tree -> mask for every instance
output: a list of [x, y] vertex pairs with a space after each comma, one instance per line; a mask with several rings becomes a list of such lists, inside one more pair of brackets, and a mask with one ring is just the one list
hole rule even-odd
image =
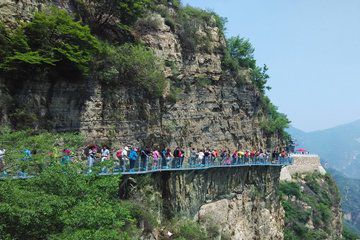
[[144, 46], [136, 44], [127, 43], [117, 47], [115, 47], [105, 44], [102, 49], [102, 54], [99, 58], [99, 60], [96, 64], [96, 72], [98, 79], [105, 83], [116, 83], [120, 82], [126, 85], [129, 85], [143, 90], [153, 96], [158, 97], [162, 96], [164, 89], [166, 85], [166, 81], [163, 70], [164, 68], [163, 62], [157, 58], [152, 50]]
[[0, 236], [4, 239], [127, 239], [126, 225], [130, 226], [134, 223], [134, 219], [130, 211], [129, 207], [119, 201], [117, 196], [119, 177], [113, 176], [100, 177], [95, 175], [84, 175], [78, 173], [80, 169], [74, 165], [64, 166], [55, 164], [47, 168], [47, 169], [35, 178], [24, 180], [8, 180], [0, 181]]
[[100, 34], [110, 25], [118, 25], [123, 28], [126, 28], [134, 23], [150, 6], [151, 0], [75, 0], [75, 3], [78, 8], [78, 12], [83, 19], [85, 21], [91, 26], [93, 30], [96, 34]]
[[248, 39], [242, 38], [238, 36], [234, 37], [232, 37], [227, 40], [227, 46], [229, 50], [231, 56], [235, 59], [236, 59], [239, 64], [240, 67], [249, 68], [255, 68], [256, 66], [256, 60], [254, 59], [254, 55], [253, 55], [255, 50], [251, 43], [250, 43]]
[[[76, 22], [66, 11], [55, 8], [51, 8], [48, 12], [37, 12], [31, 22], [24, 24], [12, 32], [7, 32], [1, 36], [7, 36], [6, 38], [1, 37], [1, 44], [7, 46], [10, 50], [6, 52], [5, 60], [0, 66], [3, 71], [17, 71], [20, 69], [27, 69], [32, 66], [43, 71], [52, 67], [62, 67], [82, 73], [87, 73], [89, 68], [89, 64], [98, 50], [99, 41], [91, 35], [90, 30], [87, 26], [83, 26], [80, 22]], [[2, 32], [5, 30], [0, 30]]]

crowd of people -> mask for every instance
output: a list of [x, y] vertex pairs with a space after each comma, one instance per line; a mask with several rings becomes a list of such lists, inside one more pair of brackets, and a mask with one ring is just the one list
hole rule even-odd
[[284, 150], [279, 151], [275, 150], [272, 152], [260, 150], [236, 150], [232, 151], [224, 149], [219, 150], [206, 148], [200, 149], [182, 147], [177, 147], [172, 150], [171, 148], [149, 148], [151, 147], [140, 148], [129, 146], [117, 149], [110, 149], [106, 146], [100, 147], [96, 145], [85, 147], [84, 154], [87, 159], [88, 168], [91, 170], [95, 163], [102, 162], [113, 159], [115, 163], [115, 169], [119, 171], [126, 172], [124, 171], [134, 172], [136, 167], [138, 171], [165, 169], [183, 168], [185, 163], [188, 168], [204, 167], [218, 165], [236, 165], [258, 163], [281, 163], [288, 157], [288, 153]]
[[[289, 154], [284, 150], [279, 151], [275, 149], [273, 152], [260, 150], [243, 150], [215, 149], [205, 148], [201, 149], [181, 147], [172, 148], [160, 148], [156, 147], [152, 148], [148, 147], [140, 148], [131, 146], [127, 146], [117, 149], [109, 147], [105, 145], [90, 145], [83, 148], [82, 157], [75, 154], [75, 152], [67, 148], [60, 150], [54, 150], [47, 153], [49, 160], [59, 161], [63, 165], [75, 162], [85, 164], [84, 161], [86, 158], [86, 167], [88, 173], [92, 172], [94, 166], [102, 166], [101, 172], [105, 173], [110, 171], [108, 163], [112, 164], [111, 171], [124, 172], [129, 172], [168, 169], [193, 168], [199, 168], [212, 166], [231, 165], [260, 164], [273, 163], [284, 164]], [[38, 151], [34, 150], [25, 149], [21, 151], [23, 156], [19, 161], [31, 161]], [[0, 173], [4, 172], [5, 164], [5, 149], [0, 149]], [[25, 173], [20, 171], [20, 175]]]

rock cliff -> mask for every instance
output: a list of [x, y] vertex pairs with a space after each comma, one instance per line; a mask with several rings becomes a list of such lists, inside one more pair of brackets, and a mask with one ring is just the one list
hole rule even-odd
[[[67, 76], [66, 71], [60, 79], [40, 79], [29, 76], [27, 81], [16, 83], [2, 79], [2, 98], [5, 99], [5, 91], [12, 100], [3, 110], [2, 122], [10, 121], [8, 116], [14, 114], [14, 109], [18, 109], [22, 115], [31, 116], [35, 128], [45, 128], [60, 131], [79, 130], [86, 134], [89, 141], [106, 141], [110, 139], [121, 144], [165, 144], [202, 147], [248, 147], [265, 148], [269, 143], [269, 138], [261, 131], [260, 124], [264, 118], [264, 112], [261, 103], [261, 96], [244, 69], [242, 84], [238, 84], [227, 70], [223, 69], [222, 62], [224, 55], [225, 42], [223, 34], [217, 26], [214, 18], [207, 22], [196, 23], [197, 30], [194, 34], [200, 39], [189, 48], [182, 34], [182, 26], [169, 27], [166, 23], [166, 19], [154, 10], [137, 22], [132, 32], [134, 38], [152, 48], [160, 59], [165, 62], [165, 74], [169, 81], [169, 88], [176, 92], [176, 102], [167, 100], [168, 91], [163, 98], [153, 98], [141, 89], [120, 85], [106, 86], [91, 76], [85, 81], [79, 79], [75, 76]], [[28, 21], [35, 12], [53, 4], [71, 12], [74, 8], [71, 1], [22, 1], [6, 0], [1, 6], [1, 20], [11, 26], [15, 25], [20, 21]], [[176, 17], [176, 10], [167, 6], [161, 7]], [[277, 138], [273, 138], [272, 146], [276, 145]]]
[[[171, 228], [167, 223], [172, 219], [186, 217], [196, 221], [206, 228], [216, 226], [217, 239], [283, 239], [282, 226], [283, 228], [284, 213], [280, 205], [278, 193], [278, 182], [281, 167], [256, 166], [258, 167], [218, 168], [203, 170], [155, 173], [150, 176], [125, 177], [120, 184], [120, 194], [123, 199], [128, 199], [142, 206], [147, 206], [147, 211], [158, 217], [159, 226], [152, 233], [157, 233], [159, 229], [166, 230]], [[152, 235], [156, 239], [163, 239], [159, 236]]]

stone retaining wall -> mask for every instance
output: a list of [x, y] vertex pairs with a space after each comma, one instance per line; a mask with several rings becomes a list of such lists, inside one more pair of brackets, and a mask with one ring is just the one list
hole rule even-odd
[[319, 173], [325, 174], [326, 172], [322, 165], [321, 166], [320, 158], [318, 155], [294, 154], [296, 155], [292, 155], [293, 159], [293, 164], [285, 167], [281, 170], [280, 180], [291, 180], [291, 176], [297, 173], [301, 174], [304, 173], [321, 172]]

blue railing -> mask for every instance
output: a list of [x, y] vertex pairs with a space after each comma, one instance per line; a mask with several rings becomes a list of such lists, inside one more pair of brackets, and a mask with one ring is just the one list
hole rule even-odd
[[293, 163], [293, 159], [290, 157], [286, 157], [284, 158], [280, 157], [277, 159], [271, 159], [266, 157], [242, 158], [226, 158], [216, 157], [218, 158], [210, 157], [204, 157], [203, 159], [193, 158], [184, 159], [180, 158], [160, 158], [156, 161], [151, 158], [141, 160], [141, 159], [136, 160], [133, 168], [128, 168], [126, 165], [125, 167], [120, 165], [117, 170], [123, 174], [140, 174], [161, 171], [172, 171], [204, 169], [212, 168], [227, 167], [252, 166], [264, 165], [273, 166], [284, 166], [289, 165]]
[[[106, 160], [102, 162], [95, 163], [94, 167], [83, 167], [83, 173], [86, 174], [96, 173], [100, 175], [119, 175], [117, 174], [128, 175], [144, 174], [165, 171], [200, 170], [214, 168], [225, 168], [247, 166], [285, 166], [293, 164], [293, 157], [280, 157], [276, 159], [272, 159], [268, 157], [261, 157], [245, 158], [247, 157], [237, 158], [205, 157], [201, 159], [195, 157], [185, 158], [160, 158], [156, 160], [152, 157], [144, 158], [139, 157], [137, 160], [133, 161], [126, 158], [122, 160], [116, 160], [112, 161]], [[5, 179], [9, 178], [16, 179], [24, 179], [36, 176], [36, 174], [21, 170], [21, 166], [17, 165], [6, 168], [4, 172], [0, 172], [0, 179]], [[81, 163], [77, 163], [84, 165], [85, 161]], [[110, 162], [112, 166], [108, 166]], [[33, 160], [26, 160], [30, 162]]]

